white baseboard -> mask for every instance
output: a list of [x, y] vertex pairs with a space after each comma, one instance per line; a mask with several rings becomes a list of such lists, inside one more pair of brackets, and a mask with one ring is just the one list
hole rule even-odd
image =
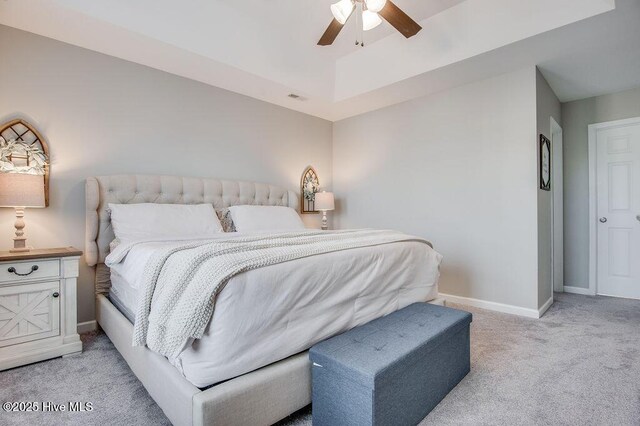
[[89, 321], [78, 323], [77, 326], [77, 331], [79, 334], [87, 332], [94, 331], [97, 329], [97, 322], [94, 320], [90, 321]]
[[521, 307], [494, 302], [471, 298], [439, 293], [440, 297], [444, 298], [448, 302], [465, 305], [509, 314], [517, 315], [525, 317], [538, 319], [541, 315], [539, 310]]
[[553, 296], [549, 298], [545, 303], [538, 311], [538, 318], [541, 318], [548, 309], [550, 308], [554, 301]]
[[595, 296], [595, 293], [593, 292], [588, 288], [577, 287], [569, 286], [564, 286], [563, 288], [564, 292], [577, 294], [584, 295]]
[[446, 306], [446, 301], [443, 297], [439, 297], [432, 300], [428, 301], [428, 303], [441, 306]]

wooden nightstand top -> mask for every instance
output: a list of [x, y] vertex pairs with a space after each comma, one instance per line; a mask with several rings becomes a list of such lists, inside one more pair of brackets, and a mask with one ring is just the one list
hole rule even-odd
[[72, 247], [65, 247], [64, 248], [32, 249], [31, 251], [25, 252], [12, 253], [9, 251], [0, 251], [0, 262], [9, 261], [26, 260], [33, 259], [52, 258], [65, 257], [78, 256], [82, 255], [82, 251]]

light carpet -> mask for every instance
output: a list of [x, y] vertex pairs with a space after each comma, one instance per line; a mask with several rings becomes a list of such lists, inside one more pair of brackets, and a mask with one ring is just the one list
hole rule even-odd
[[[472, 372], [420, 423], [430, 425], [640, 425], [640, 301], [566, 294], [558, 294], [556, 302], [542, 319], [536, 320], [459, 306], [475, 314], [472, 329]], [[93, 411], [80, 413], [8, 413], [0, 411], [0, 425], [64, 424], [69, 425], [165, 425], [169, 422], [138, 381], [105, 335], [99, 332], [82, 335], [85, 347], [82, 355], [38, 363], [0, 373], [0, 402], [10, 401], [93, 402]], [[306, 408], [281, 422], [281, 426], [311, 425], [310, 409]]]

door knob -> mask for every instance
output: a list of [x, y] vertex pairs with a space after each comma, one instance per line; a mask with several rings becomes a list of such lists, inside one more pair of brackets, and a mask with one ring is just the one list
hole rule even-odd
[[606, 217], [602, 217], [598, 220], [602, 223], [606, 223], [608, 219]]

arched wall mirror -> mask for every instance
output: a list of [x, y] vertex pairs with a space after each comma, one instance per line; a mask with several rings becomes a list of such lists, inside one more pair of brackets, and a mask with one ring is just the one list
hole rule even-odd
[[[23, 142], [28, 145], [41, 150], [47, 159], [50, 159], [49, 148], [45, 140], [35, 127], [24, 120], [20, 119], [16, 119], [0, 125], [0, 138], [5, 142], [12, 141]], [[16, 167], [20, 167], [31, 166], [29, 157], [25, 155], [14, 155], [9, 156], [8, 160], [13, 163]], [[47, 207], [49, 204], [49, 181], [50, 167], [48, 163], [43, 166], [44, 172], [44, 182], [45, 204]]]
[[320, 185], [318, 175], [314, 168], [312, 166], [308, 166], [304, 171], [301, 178], [301, 213], [305, 214], [314, 213], [319, 213], [315, 208], [315, 194], [319, 191]]

